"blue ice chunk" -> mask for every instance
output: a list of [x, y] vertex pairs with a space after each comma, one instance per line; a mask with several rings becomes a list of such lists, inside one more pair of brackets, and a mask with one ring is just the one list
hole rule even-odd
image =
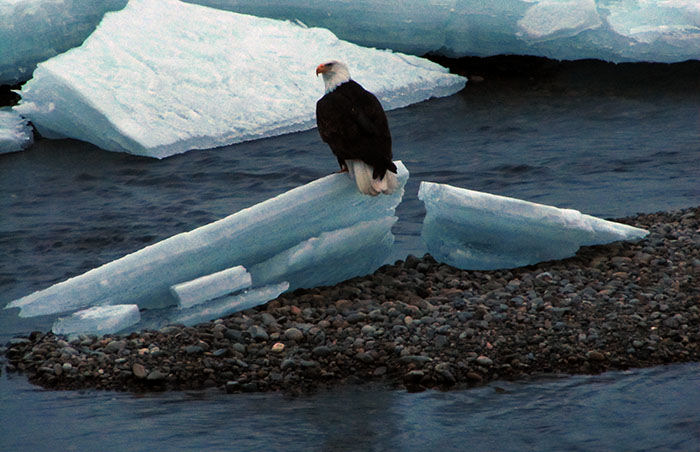
[[128, 0], [108, 0], [94, 1], [74, 0], [20, 0], [20, 1], [0, 1], [0, 67], [0, 84], [12, 85], [30, 79], [36, 64], [81, 44], [95, 28], [106, 12], [123, 8]]
[[172, 295], [178, 300], [178, 305], [182, 308], [188, 308], [225, 295], [249, 288], [252, 284], [250, 275], [243, 266], [236, 266], [186, 282], [171, 286]]
[[30, 146], [33, 142], [33, 132], [27, 121], [18, 114], [9, 108], [0, 108], [0, 154], [20, 151]]
[[329, 175], [194, 230], [176, 235], [45, 289], [11, 302], [6, 308], [20, 307], [20, 316], [27, 317], [62, 312], [102, 304], [119, 304], [134, 303], [143, 308], [157, 308], [176, 304], [169, 287], [239, 265], [248, 268], [267, 260], [313, 237], [360, 223], [392, 216], [403, 195], [404, 187], [409, 175], [407, 169], [400, 161], [396, 161], [399, 187], [393, 195], [366, 196], [361, 194], [347, 173]]
[[201, 305], [190, 308], [177, 311], [170, 317], [169, 323], [178, 324], [182, 324], [189, 326], [223, 317], [239, 311], [245, 310], [265, 303], [276, 298], [290, 287], [287, 281], [250, 290], [239, 294], [225, 297], [209, 301], [205, 305]]
[[535, 55], [558, 59], [596, 58], [615, 62], [630, 61], [676, 62], [700, 58], [700, 2], [693, 0], [648, 1], [644, 0], [468, 0], [382, 2], [378, 0], [327, 0], [320, 2], [289, 0], [270, 0], [262, 2], [234, 0], [187, 0], [192, 2], [244, 13], [281, 19], [299, 20], [310, 26], [328, 28], [341, 38], [362, 45], [386, 48], [417, 55], [434, 52], [454, 57], [465, 56], [487, 56], [503, 54]]
[[516, 199], [429, 182], [421, 182], [418, 197], [425, 203], [426, 214], [421, 235], [430, 253], [439, 261], [464, 269], [488, 269], [509, 268], [528, 265], [543, 261], [573, 256], [581, 246], [608, 243], [621, 240], [638, 240], [649, 234], [646, 230], [590, 216], [571, 209], [563, 209]]
[[273, 282], [290, 280], [290, 290], [334, 284], [353, 277], [370, 273], [383, 264], [390, 253], [394, 240], [391, 228], [398, 218], [391, 216], [376, 220], [362, 222], [349, 227], [323, 233], [319, 236], [311, 238], [251, 268], [251, 274], [256, 285], [268, 284]]
[[[501, 54], [536, 55], [559, 59], [595, 58], [612, 61], [642, 61], [675, 62], [698, 58], [700, 54], [700, 2], [693, 0], [642, 1], [638, 0], [490, 0], [403, 1], [399, 3], [374, 0], [327, 0], [320, 2], [288, 0], [244, 1], [238, 0], [189, 0], [189, 2], [257, 16], [300, 21], [309, 26], [327, 28], [342, 39], [366, 46], [391, 49], [416, 55], [434, 52], [452, 56], [485, 56]], [[81, 0], [23, 0], [0, 3], [0, 42], [7, 44], [0, 47], [0, 84], [11, 84], [29, 79], [38, 63], [81, 44], [95, 28], [105, 12], [123, 8], [127, 0], [88, 2]], [[275, 58], [288, 59], [289, 53], [270, 51]], [[168, 39], [159, 35], [153, 39], [162, 45]], [[148, 45], [149, 37], [144, 37], [144, 45]]]
[[115, 333], [134, 325], [140, 321], [140, 314], [138, 306], [134, 304], [127, 305], [97, 306], [76, 312], [67, 317], [59, 317], [54, 323], [51, 331], [55, 334], [61, 334], [65, 335], [77, 333], [94, 334], [102, 335]]
[[319, 63], [334, 59], [346, 61], [355, 80], [377, 95], [387, 109], [397, 108], [434, 97], [452, 94], [465, 87], [466, 79], [427, 59], [359, 46], [340, 40], [327, 30], [300, 26], [289, 22], [234, 13], [171, 0], [131, 0], [123, 10], [109, 13], [81, 46], [39, 64], [30, 81], [21, 88], [22, 102], [15, 109], [31, 120], [42, 136], [49, 138], [73, 138], [93, 143], [103, 149], [161, 158], [195, 149], [206, 149], [315, 127], [315, 104], [324, 93], [324, 85], [313, 72]]

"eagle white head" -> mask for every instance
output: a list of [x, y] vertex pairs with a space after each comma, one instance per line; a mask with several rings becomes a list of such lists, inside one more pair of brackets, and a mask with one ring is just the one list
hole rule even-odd
[[348, 68], [344, 63], [337, 61], [332, 61], [319, 65], [316, 69], [316, 75], [322, 74], [326, 92], [331, 92], [339, 85], [350, 80], [350, 74]]

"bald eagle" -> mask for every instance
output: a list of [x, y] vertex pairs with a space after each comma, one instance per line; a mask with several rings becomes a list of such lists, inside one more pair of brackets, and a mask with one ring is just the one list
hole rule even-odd
[[341, 172], [348, 171], [354, 179], [361, 193], [375, 196], [380, 193], [389, 194], [393, 193], [399, 185], [396, 176], [397, 169], [392, 160], [392, 146], [391, 137], [385, 112], [376, 96], [351, 79], [347, 66], [341, 62], [332, 61], [316, 67], [316, 74], [322, 74], [325, 87], [325, 95], [317, 102], [316, 109], [317, 126], [322, 140], [328, 144], [340, 164]]

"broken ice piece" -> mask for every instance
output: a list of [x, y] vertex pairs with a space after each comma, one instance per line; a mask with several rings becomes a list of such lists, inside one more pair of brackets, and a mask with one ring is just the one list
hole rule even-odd
[[281, 283], [250, 290], [240, 294], [225, 297], [211, 301], [205, 305], [200, 305], [180, 311], [176, 311], [170, 323], [182, 324], [189, 326], [223, 317], [227, 315], [263, 304], [278, 297], [283, 292], [289, 288], [289, 283], [285, 281]]
[[572, 209], [563, 209], [516, 199], [429, 182], [421, 182], [418, 197], [425, 203], [426, 214], [421, 235], [430, 253], [437, 260], [459, 268], [480, 270], [518, 267], [548, 260], [570, 257], [582, 246], [608, 243], [621, 240], [637, 240], [647, 235], [648, 231], [634, 227], [593, 217]]
[[97, 306], [76, 312], [67, 317], [59, 317], [54, 323], [51, 331], [55, 334], [89, 333], [101, 335], [115, 333], [135, 324], [140, 321], [140, 314], [138, 306], [134, 304], [129, 304], [125, 305]]
[[188, 308], [201, 303], [251, 287], [251, 276], [243, 266], [236, 266], [186, 282], [171, 286], [171, 290], [181, 308]]
[[311, 238], [251, 268], [251, 272], [257, 286], [285, 280], [290, 281], [290, 290], [302, 287], [307, 288], [334, 284], [353, 277], [370, 273], [383, 264], [390, 251], [395, 239], [390, 230], [397, 220], [396, 216], [388, 216], [377, 220], [361, 222], [352, 226], [322, 233], [320, 236]]

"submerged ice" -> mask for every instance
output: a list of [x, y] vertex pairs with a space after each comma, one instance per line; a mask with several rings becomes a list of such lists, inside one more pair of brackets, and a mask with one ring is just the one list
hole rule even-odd
[[[348, 174], [333, 174], [296, 188], [266, 201], [194, 230], [176, 235], [65, 281], [11, 302], [7, 307], [20, 309], [20, 316], [27, 317], [52, 314], [100, 305], [137, 304], [141, 308], [158, 308], [177, 305], [188, 310], [177, 315], [189, 318], [202, 318], [201, 312], [228, 312], [231, 303], [244, 307], [249, 302], [260, 303], [258, 288], [272, 294], [283, 284], [293, 287], [310, 287], [338, 282], [343, 279], [371, 272], [383, 263], [382, 253], [394, 242], [390, 230], [395, 221], [394, 211], [402, 198], [409, 171], [397, 160], [399, 188], [394, 194], [373, 197], [360, 194]], [[250, 269], [251, 290], [238, 295], [244, 299], [226, 300], [227, 294], [248, 287], [247, 273], [238, 265]], [[346, 267], [337, 272], [330, 271], [327, 265], [341, 264]]]
[[620, 240], [634, 240], [643, 238], [648, 232], [642, 229], [593, 217], [571, 209], [563, 209], [516, 199], [429, 182], [421, 182], [418, 196], [425, 204], [426, 214], [421, 235], [430, 253], [438, 260], [459, 268], [480, 270], [517, 267], [548, 260], [572, 257], [581, 246], [609, 243]]
[[379, 97], [386, 109], [398, 108], [433, 97], [452, 94], [464, 87], [465, 79], [432, 62], [418, 57], [361, 47], [338, 39], [329, 31], [288, 22], [240, 14], [169, 0], [131, 0], [123, 10], [106, 14], [102, 22], [81, 46], [39, 64], [32, 79], [22, 88], [22, 103], [14, 109], [31, 120], [42, 136], [53, 138], [71, 137], [92, 143], [106, 150], [119, 151], [160, 158], [194, 149], [213, 148], [247, 140], [307, 129], [314, 127], [315, 102], [323, 95], [323, 85], [315, 76], [314, 69], [321, 62], [335, 59], [347, 61], [355, 79]]

